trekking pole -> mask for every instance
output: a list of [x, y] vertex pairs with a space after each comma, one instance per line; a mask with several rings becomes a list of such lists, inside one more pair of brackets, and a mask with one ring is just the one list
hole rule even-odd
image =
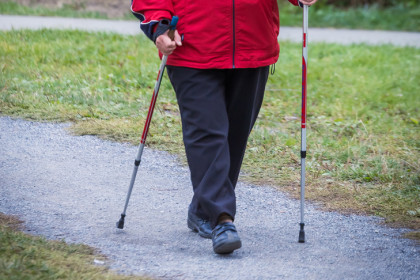
[[301, 183], [300, 209], [301, 215], [299, 236], [298, 243], [305, 243], [304, 220], [304, 205], [305, 183], [305, 170], [306, 148], [306, 111], [307, 83], [307, 55], [308, 33], [308, 5], [303, 5], [303, 33], [302, 56], [302, 97], [301, 120], [301, 178], [300, 185]]
[[[137, 155], [134, 163], [134, 167], [128, 191], [124, 208], [120, 220], [116, 223], [118, 229], [123, 229], [124, 225], [124, 221], [126, 214], [126, 212], [138, 170], [140, 164], [143, 151], [147, 136], [154, 109], [158, 95], [159, 90], [162, 78], [166, 64], [168, 56], [164, 55], [162, 58], [153, 93], [146, 120], [138, 149]], [[170, 25], [170, 29], [168, 35], [173, 41], [174, 38], [174, 33], [176, 25], [178, 21], [178, 17], [174, 16], [171, 21]]]

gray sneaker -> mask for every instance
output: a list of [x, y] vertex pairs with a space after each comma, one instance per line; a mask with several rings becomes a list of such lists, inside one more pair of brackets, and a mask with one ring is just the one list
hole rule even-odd
[[188, 214], [187, 224], [190, 229], [198, 233], [201, 237], [211, 239], [212, 237], [212, 229], [209, 221], [205, 220], [201, 218], [196, 215], [189, 209]]

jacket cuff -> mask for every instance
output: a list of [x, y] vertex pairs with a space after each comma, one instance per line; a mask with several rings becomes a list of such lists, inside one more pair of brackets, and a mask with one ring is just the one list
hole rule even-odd
[[159, 22], [164, 19], [172, 18], [171, 14], [167, 11], [163, 10], [152, 10], [148, 11], [145, 11], [144, 14], [140, 14], [143, 16], [143, 20], [141, 21], [140, 26], [141, 29], [150, 40], [153, 40], [153, 35]]
[[157, 25], [156, 29], [153, 33], [152, 39], [154, 43], [155, 41], [156, 43], [156, 39], [161, 35], [165, 33], [170, 27], [170, 20], [168, 19], [163, 19], [162, 21], [161, 19]]
[[303, 4], [299, 1], [298, 0], [298, 4], [302, 9], [304, 5], [305, 4]]

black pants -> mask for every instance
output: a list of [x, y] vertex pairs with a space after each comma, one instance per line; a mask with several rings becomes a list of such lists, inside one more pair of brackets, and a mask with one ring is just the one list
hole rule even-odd
[[210, 220], [212, 227], [216, 226], [219, 215], [225, 213], [235, 218], [236, 206], [235, 188], [238, 178], [248, 138], [256, 119], [262, 103], [269, 71], [269, 67], [246, 69], [196, 69], [180, 67], [167, 66], [168, 75], [175, 90], [180, 110], [183, 130], [183, 137], [194, 193], [191, 204], [191, 209], [195, 214], [204, 219]]

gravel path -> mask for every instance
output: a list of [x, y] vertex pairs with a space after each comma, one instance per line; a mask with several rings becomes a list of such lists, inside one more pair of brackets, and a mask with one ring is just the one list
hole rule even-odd
[[[58, 28], [56, 29], [76, 29], [92, 31], [110, 31], [118, 33], [131, 35], [142, 34], [139, 28], [139, 23], [135, 21], [84, 19], [48, 17], [22, 16], [0, 15], [0, 30], [25, 29]], [[420, 32], [379, 31], [361, 30], [335, 29], [315, 28], [310, 27], [309, 32], [309, 38], [310, 42], [323, 42], [344, 44], [365, 43], [371, 45], [390, 44], [398, 46], [405, 46], [420, 47]], [[295, 42], [301, 42], [302, 38], [301, 32], [301, 28], [293, 27], [281, 27], [279, 40], [289, 40]]]
[[104, 141], [92, 136], [71, 136], [66, 129], [70, 124], [38, 123], [0, 116], [0, 212], [19, 215], [25, 222], [28, 231], [54, 239], [64, 239], [69, 242], [81, 242], [97, 248], [109, 257], [107, 264], [117, 271], [129, 274], [148, 275], [164, 279], [417, 279], [420, 274], [420, 248], [412, 241], [400, 238], [405, 229], [392, 229], [379, 225], [380, 219], [353, 215], [349, 216], [320, 211], [309, 205], [307, 209], [306, 244], [297, 243], [299, 203], [268, 187], [239, 183], [237, 188], [238, 206], [237, 227], [243, 242], [243, 248], [228, 256], [220, 256], [213, 253], [210, 240], [204, 239], [189, 230], [186, 225], [187, 207], [192, 194], [188, 169], [180, 165], [176, 157], [163, 152], [145, 149], [143, 159], [128, 210], [125, 229], [119, 231], [114, 227], [122, 210], [136, 152], [136, 147], [130, 145]]

